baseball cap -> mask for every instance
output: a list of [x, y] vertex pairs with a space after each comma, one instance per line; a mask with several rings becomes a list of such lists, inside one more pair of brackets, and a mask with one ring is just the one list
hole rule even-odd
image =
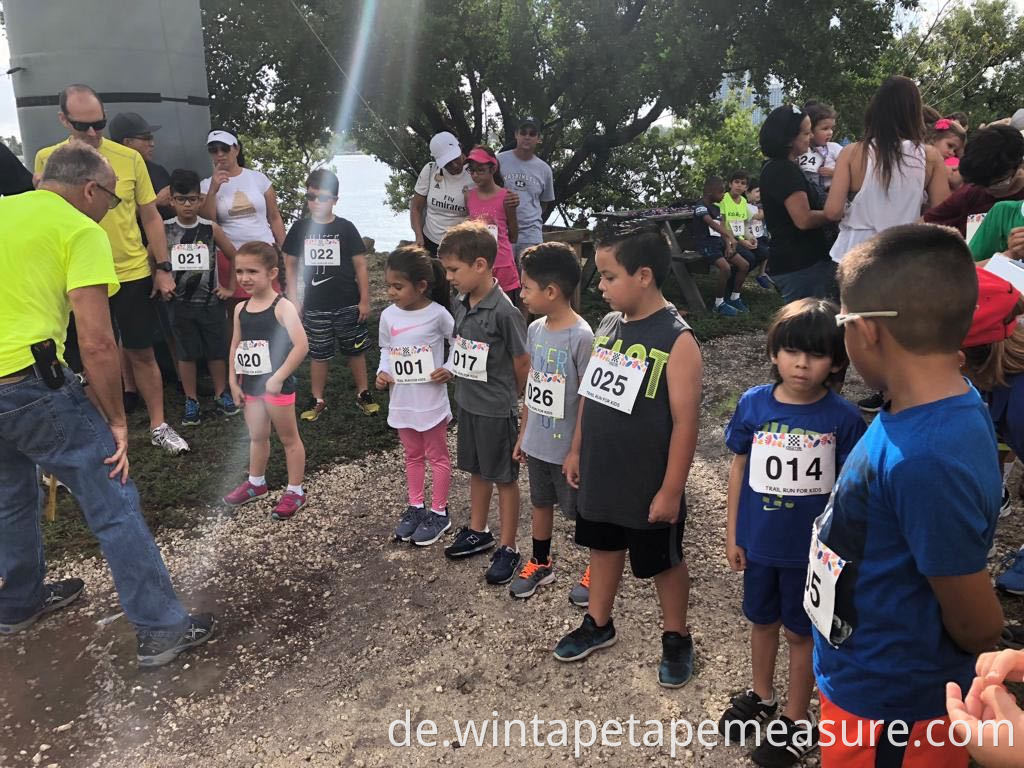
[[442, 167], [461, 156], [462, 150], [456, 137], [451, 132], [441, 132], [434, 135], [430, 141], [429, 145], [430, 151], [437, 165]]
[[498, 160], [480, 147], [475, 147], [467, 156], [467, 160], [482, 164], [491, 164], [500, 167]]
[[532, 116], [528, 116], [521, 118], [517, 126], [517, 131], [527, 127], [531, 127], [540, 132], [541, 124], [537, 118]]
[[220, 130], [213, 130], [208, 135], [207, 144], [219, 142], [229, 146], [238, 145], [238, 141], [236, 137], [228, 131]]
[[160, 129], [161, 125], [150, 125], [140, 114], [133, 112], [125, 112], [114, 115], [109, 124], [109, 133], [112, 140], [119, 143], [126, 138], [150, 134]]
[[1013, 311], [1022, 294], [1006, 280], [982, 268], [977, 268], [978, 280], [978, 301], [970, 328], [961, 346], [963, 348], [985, 345], [1004, 340], [1014, 332], [1018, 324]]

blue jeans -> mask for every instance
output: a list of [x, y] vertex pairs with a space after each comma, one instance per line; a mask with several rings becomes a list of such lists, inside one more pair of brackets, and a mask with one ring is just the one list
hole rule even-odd
[[781, 274], [769, 273], [782, 295], [783, 301], [787, 303], [804, 298], [835, 298], [837, 293], [835, 281], [835, 263], [829, 259], [825, 259], [801, 270]]
[[36, 464], [60, 479], [74, 494], [110, 568], [126, 616], [143, 635], [176, 633], [188, 625], [188, 616], [175, 593], [159, 551], [141, 515], [137, 490], [131, 481], [122, 486], [119, 479], [108, 478], [109, 467], [102, 462], [116, 451], [113, 436], [100, 414], [88, 400], [76, 378], [65, 370], [66, 385], [52, 391], [34, 374], [14, 383], [0, 384], [0, 623], [18, 623], [35, 614], [43, 606], [43, 586], [46, 569], [40, 520], [41, 490], [37, 479]]

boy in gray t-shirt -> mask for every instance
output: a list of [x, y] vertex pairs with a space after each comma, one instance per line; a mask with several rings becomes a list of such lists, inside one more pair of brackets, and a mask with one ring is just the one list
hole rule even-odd
[[[547, 242], [530, 248], [522, 255], [522, 301], [531, 312], [543, 316], [528, 327], [527, 342], [531, 363], [521, 415], [522, 428], [512, 456], [528, 466], [532, 516], [533, 555], [510, 586], [512, 597], [528, 598], [540, 587], [555, 579], [550, 552], [555, 502], [569, 519], [576, 519], [576, 491], [568, 483], [562, 472], [562, 465], [571, 447], [581, 400], [578, 394], [580, 379], [590, 360], [594, 336], [587, 322], [573, 311], [569, 301], [580, 279], [580, 268], [573, 250], [563, 243]], [[577, 605], [586, 606], [588, 602], [588, 581], [586, 576], [572, 591], [570, 598]]]

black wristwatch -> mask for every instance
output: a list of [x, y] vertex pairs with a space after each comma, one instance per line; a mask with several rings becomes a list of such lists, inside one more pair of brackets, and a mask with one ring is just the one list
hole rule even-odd
[[172, 266], [170, 261], [163, 261], [161, 262], [156, 262], [155, 267], [160, 270], [167, 272], [172, 272]]

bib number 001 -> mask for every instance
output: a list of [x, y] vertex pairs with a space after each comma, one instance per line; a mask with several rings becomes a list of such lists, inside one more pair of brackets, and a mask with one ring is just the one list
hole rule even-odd
[[396, 383], [405, 384], [427, 383], [434, 368], [434, 362], [432, 350], [430, 345], [416, 345], [404, 347], [394, 347], [390, 349], [392, 375]]
[[631, 413], [643, 381], [648, 364], [646, 360], [631, 357], [604, 347], [596, 347], [593, 352], [581, 382], [579, 394], [589, 399], [628, 414]]
[[809, 435], [793, 433], [780, 433], [759, 431], [754, 434], [749, 461], [749, 485], [755, 492], [780, 496], [805, 496], [831, 493], [835, 482], [835, 435], [831, 433]]
[[260, 375], [272, 373], [272, 369], [269, 351], [269, 342], [265, 340], [244, 340], [239, 343], [235, 356], [235, 372], [244, 375]]

